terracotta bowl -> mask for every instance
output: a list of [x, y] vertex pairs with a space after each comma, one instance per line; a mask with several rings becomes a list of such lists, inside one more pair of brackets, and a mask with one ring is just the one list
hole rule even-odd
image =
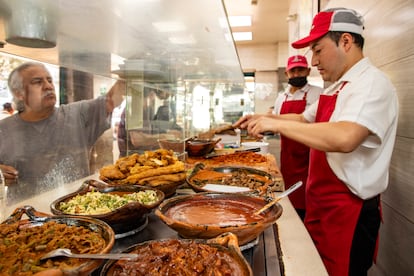
[[226, 232], [235, 233], [241, 246], [257, 238], [267, 227], [276, 222], [282, 213], [282, 208], [280, 204], [276, 204], [260, 215], [254, 215], [254, 211], [258, 210], [268, 203], [264, 198], [252, 195], [237, 193], [233, 194], [227, 193], [200, 193], [196, 194], [177, 196], [166, 200], [159, 205], [155, 213], [164, 223], [177, 232], [181, 236], [185, 238], [192, 238], [207, 239], [215, 237]]
[[[100, 276], [121, 275], [118, 273], [128, 266], [128, 275], [138, 271], [131, 268], [135, 267], [139, 267], [140, 275], [150, 274], [145, 269], [149, 270], [148, 266], [157, 266], [157, 270], [160, 275], [172, 275], [173, 272], [167, 270], [177, 268], [177, 266], [172, 265], [173, 261], [179, 259], [178, 265], [183, 266], [187, 269], [188, 275], [207, 275], [207, 271], [199, 271], [201, 270], [211, 268], [216, 264], [225, 265], [232, 270], [220, 275], [254, 276], [253, 275], [252, 269], [242, 254], [238, 245], [237, 237], [231, 233], [226, 233], [213, 239], [205, 240], [196, 239], [191, 240], [187, 239], [174, 239], [152, 240], [141, 243], [130, 247], [124, 252], [141, 254], [145, 252], [143, 257], [134, 262], [118, 261], [111, 261], [106, 263], [102, 269]], [[199, 252], [207, 252], [211, 254], [190, 254], [195, 251], [200, 250]], [[173, 258], [176, 251], [180, 258]], [[181, 251], [189, 247], [185, 253], [181, 255]], [[148, 258], [152, 260], [151, 263], [143, 258]], [[171, 258], [165, 258], [171, 255]], [[216, 261], [220, 258], [220, 262]], [[195, 271], [196, 267], [199, 270]]]
[[174, 139], [158, 139], [158, 141], [160, 148], [170, 150], [172, 150], [177, 153], [181, 153], [185, 151], [185, 142], [184, 140]]
[[[70, 227], [83, 227], [96, 233], [103, 238], [104, 242], [101, 249], [94, 251], [86, 251], [84, 252], [103, 253], [110, 253], [114, 245], [115, 239], [115, 234], [110, 226], [106, 223], [97, 219], [84, 217], [62, 216], [53, 216], [38, 212], [31, 206], [25, 206], [15, 210], [0, 226], [0, 230], [3, 227], [8, 227], [5, 225], [17, 223], [19, 229], [32, 228], [40, 227], [48, 222], [53, 222], [66, 225]], [[89, 275], [94, 271], [102, 264], [102, 260], [83, 259], [79, 265], [62, 269], [63, 275]], [[35, 254], [30, 257], [36, 259], [41, 257], [49, 251], [42, 252], [38, 249]], [[65, 259], [59, 258], [54, 258], [54, 265], [58, 266], [60, 262], [65, 261]], [[49, 244], [50, 250], [58, 248], [58, 244], [53, 243]], [[22, 219], [23, 215], [27, 215], [28, 219]], [[44, 237], [43, 242], [49, 239]], [[59, 233], [55, 235], [58, 237]], [[33, 241], [29, 239], [28, 242]], [[74, 244], [75, 240], [72, 241]]]
[[194, 140], [187, 141], [185, 146], [186, 152], [187, 152], [189, 156], [203, 156], [213, 151], [215, 146], [221, 139], [212, 140], [208, 139], [204, 140], [200, 139], [192, 139]]
[[186, 181], [195, 192], [231, 192], [229, 193], [243, 192], [256, 193], [262, 196], [267, 195], [275, 191], [275, 182], [273, 177], [270, 173], [260, 170], [248, 167], [232, 166], [227, 166], [208, 168], [202, 163], [197, 163], [191, 173], [187, 178]]
[[[147, 215], [151, 210], [155, 208], [163, 201], [165, 197], [163, 192], [154, 188], [142, 186], [129, 186], [125, 185], [121, 186], [110, 186], [98, 188], [89, 184], [94, 182], [85, 181], [78, 191], [64, 196], [57, 199], [51, 203], [50, 208], [53, 214], [58, 215], [69, 215], [79, 217], [89, 217], [102, 220], [109, 224], [112, 227], [116, 234], [121, 234], [129, 232], [141, 227], [147, 222]], [[136, 192], [148, 190], [155, 190], [159, 199], [154, 203], [150, 205], [145, 205], [138, 202], [129, 203], [113, 211], [104, 214], [88, 215], [67, 214], [60, 209], [60, 203], [68, 201], [77, 195], [83, 195], [92, 190], [96, 190], [102, 193], [118, 194], [116, 195], [130, 194]]]

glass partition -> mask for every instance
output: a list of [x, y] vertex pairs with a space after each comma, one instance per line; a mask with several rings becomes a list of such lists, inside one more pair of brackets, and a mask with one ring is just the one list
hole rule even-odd
[[250, 98], [245, 93], [243, 75], [222, 0], [141, 0], [137, 1], [125, 0], [37, 0], [0, 0], [0, 41], [5, 43], [0, 51], [32, 59], [66, 68], [99, 76], [125, 80], [127, 84], [125, 103], [125, 124], [128, 151], [141, 151], [158, 147], [157, 139], [162, 138], [171, 139], [188, 137], [222, 123], [231, 122], [244, 111]]

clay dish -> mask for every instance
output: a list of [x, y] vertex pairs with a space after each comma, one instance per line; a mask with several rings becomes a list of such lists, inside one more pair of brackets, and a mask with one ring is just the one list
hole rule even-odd
[[192, 139], [194, 140], [187, 141], [185, 147], [186, 150], [189, 156], [193, 156], [197, 157], [203, 156], [213, 151], [215, 146], [221, 139], [212, 140], [210, 139], [203, 140], [199, 139]]
[[247, 194], [237, 193], [206, 193], [178, 196], [168, 199], [161, 203], [155, 211], [155, 214], [167, 225], [184, 238], [209, 239], [217, 236], [226, 232], [235, 233], [241, 246], [257, 238], [266, 228], [275, 223], [282, 213], [282, 208], [280, 204], [276, 204], [260, 215], [254, 215], [254, 212], [266, 205], [268, 201], [261, 197]]
[[[120, 234], [129, 232], [140, 227], [147, 222], [147, 214], [151, 212], [151, 210], [155, 208], [163, 201], [165, 197], [163, 192], [154, 188], [142, 186], [123, 185], [121, 186], [103, 186], [99, 188], [95, 185], [91, 185], [95, 181], [85, 181], [78, 191], [64, 196], [57, 199], [51, 203], [50, 208], [53, 214], [58, 215], [68, 215], [80, 217], [89, 217], [99, 219], [106, 222], [112, 227], [116, 234]], [[133, 193], [148, 190], [155, 190], [159, 199], [154, 203], [150, 205], [145, 205], [138, 202], [129, 203], [108, 213], [92, 215], [68, 214], [64, 212], [60, 209], [60, 203], [68, 201], [77, 195], [83, 195], [92, 190], [95, 190], [104, 193], [108, 193], [120, 195]]]
[[[101, 249], [96, 252], [94, 252], [99, 254], [110, 253], [114, 245], [115, 239], [115, 234], [111, 227], [106, 223], [98, 219], [85, 217], [63, 216], [54, 216], [36, 211], [32, 206], [25, 206], [16, 209], [0, 226], [0, 228], [5, 227], [8, 225], [17, 223], [18, 228], [22, 230], [27, 228], [34, 229], [40, 227], [49, 222], [53, 222], [71, 227], [82, 227], [96, 233], [103, 238], [104, 242]], [[102, 264], [102, 260], [83, 259], [79, 265], [71, 267], [67, 265], [62, 271], [64, 275], [89, 275], [94, 271]], [[31, 258], [38, 259], [46, 253], [39, 249], [37, 249], [36, 253], [31, 254]], [[54, 242], [47, 245], [55, 250], [59, 245]], [[64, 261], [64, 260], [57, 257], [54, 261], [57, 267], [59, 262]], [[46, 232], [44, 238], [40, 237], [45, 242], [51, 238], [47, 236]], [[29, 219], [22, 219], [25, 214]], [[80, 241], [73, 240], [73, 243]], [[75, 248], [78, 246], [74, 244], [73, 247]], [[25, 246], [23, 241], [21, 246]], [[30, 238], [27, 242], [31, 242]], [[45, 268], [48, 267], [45, 263]]]
[[[174, 239], [152, 240], [134, 245], [124, 251], [126, 253], [142, 253], [142, 258], [135, 262], [115, 261], [111, 261], [106, 263], [103, 268], [100, 275], [104, 276], [119, 275], [125, 269], [124, 273], [131, 274], [136, 273], [135, 266], [139, 271], [138, 275], [145, 274], [149, 274], [147, 270], [151, 270], [150, 266], [156, 266], [158, 275], [168, 275], [173, 274], [175, 269], [182, 273], [187, 272], [187, 275], [207, 275], [209, 269], [218, 269], [222, 275], [253, 276], [252, 269], [242, 254], [238, 245], [237, 237], [231, 233], [224, 233], [223, 235], [209, 240], [193, 239]], [[226, 273], [220, 270], [220, 265], [226, 268]], [[174, 254], [179, 255], [179, 258], [174, 257]], [[180, 260], [174, 265], [175, 260]], [[145, 259], [151, 259], [151, 262]], [[185, 251], [185, 254], [181, 254]]]

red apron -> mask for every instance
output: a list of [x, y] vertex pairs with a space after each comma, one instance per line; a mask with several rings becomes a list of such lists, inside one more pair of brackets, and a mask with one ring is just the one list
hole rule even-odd
[[[305, 188], [308, 175], [309, 155], [309, 147], [281, 135], [280, 167], [286, 189], [299, 181], [303, 181], [303, 185], [293, 193], [288, 196], [295, 209], [305, 209]], [[280, 114], [293, 113], [300, 114], [306, 109], [306, 99], [307, 93], [306, 91], [302, 100], [284, 101], [281, 107]]]
[[[363, 203], [363, 200], [352, 193], [347, 187], [334, 173], [328, 164], [325, 152], [311, 149], [310, 156], [309, 175], [306, 190], [306, 201], [307, 205], [305, 221], [305, 225], [313, 240], [328, 272], [332, 276], [342, 276], [348, 275], [351, 247], [355, 229]], [[335, 108], [337, 95], [346, 83], [345, 81], [338, 91], [333, 96], [323, 95], [320, 96], [315, 122], [328, 122]]]

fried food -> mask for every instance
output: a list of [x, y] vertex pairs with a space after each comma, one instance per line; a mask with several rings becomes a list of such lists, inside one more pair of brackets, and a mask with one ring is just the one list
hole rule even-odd
[[119, 158], [115, 164], [116, 165], [118, 166], [120, 171], [124, 173], [128, 173], [130, 168], [134, 166], [136, 164], [139, 157], [140, 156], [136, 153], [132, 154], [132, 155]]
[[100, 174], [106, 178], [111, 179], [124, 179], [126, 176], [119, 168], [117, 165], [107, 165], [109, 166], [102, 167], [100, 170]]
[[136, 174], [132, 174], [130, 175], [125, 179], [120, 182], [122, 184], [139, 184], [139, 180], [145, 178], [149, 177], [156, 176], [166, 175], [174, 173], [183, 172], [185, 169], [184, 163], [179, 161], [171, 165], [149, 169]]
[[172, 150], [163, 149], [159, 149], [154, 151], [146, 151], [140, 155], [136, 153], [125, 157], [119, 158], [114, 165], [104, 166], [100, 171], [100, 180], [107, 181], [116, 184], [124, 185], [129, 184], [135, 184], [156, 186], [158, 185], [175, 182], [184, 181], [186, 176], [184, 163], [177, 158]]
[[169, 174], [164, 175], [154, 176], [141, 179], [138, 182], [138, 184], [143, 185], [157, 186], [160, 185], [173, 182], [178, 182], [183, 181], [186, 179], [186, 175], [187, 176], [185, 172], [181, 172], [177, 173]]
[[151, 169], [154, 167], [145, 165], [143, 166], [141, 165], [137, 163], [138, 164], [136, 164], [130, 169], [130, 173], [131, 175], [138, 174], [145, 171], [149, 169]]

